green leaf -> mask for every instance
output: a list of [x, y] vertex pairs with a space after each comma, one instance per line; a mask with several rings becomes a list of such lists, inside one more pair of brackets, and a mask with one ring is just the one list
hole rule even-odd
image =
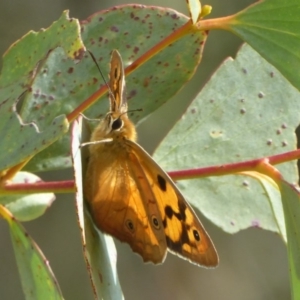
[[36, 244], [24, 229], [6, 209], [2, 206], [0, 206], [0, 213], [8, 222], [10, 228], [10, 232], [16, 258], [21, 280], [22, 286], [26, 299], [30, 300], [33, 299], [63, 299], [63, 297], [57, 281], [53, 274], [48, 261], [44, 256]]
[[[65, 133], [68, 129], [68, 122], [61, 112], [53, 115], [49, 113], [50, 108], [48, 108], [48, 113], [42, 114], [39, 111], [41, 103], [33, 99], [32, 104], [34, 107], [34, 113], [27, 119], [22, 109], [26, 103], [29, 92], [24, 92], [25, 88], [31, 85], [31, 83], [35, 78], [41, 64], [51, 50], [59, 46], [63, 48], [67, 55], [74, 58], [80, 56], [84, 48], [79, 37], [79, 29], [78, 22], [73, 19], [68, 18], [67, 12], [64, 12], [60, 19], [54, 23], [50, 28], [37, 32], [30, 32], [12, 46], [5, 54], [3, 58], [3, 67], [0, 79], [0, 104], [1, 108], [0, 115], [0, 132], [1, 138], [0, 153], [0, 170], [4, 170], [16, 165], [26, 160], [48, 146]], [[47, 102], [53, 101], [51, 95], [39, 95], [44, 100], [43, 105], [47, 106]], [[44, 122], [38, 122], [41, 118]]]
[[[29, 221], [37, 218], [44, 214], [46, 210], [52, 203], [55, 199], [54, 193], [37, 193], [39, 194], [5, 195], [1, 195], [0, 200], [0, 204], [4, 205], [14, 216], [18, 221]], [[34, 183], [42, 181], [38, 176], [27, 172], [18, 172], [14, 178], [12, 179], [11, 183]]]
[[2, 103], [2, 107], [6, 110], [0, 118], [0, 134], [2, 138], [0, 145], [0, 170], [6, 170], [28, 159], [50, 145], [66, 132], [67, 132], [69, 124], [64, 115], [59, 116], [50, 123], [47, 129], [40, 131], [35, 123], [24, 124], [19, 118], [17, 114], [13, 111], [11, 111], [11, 101], [6, 103]]
[[84, 48], [79, 35], [80, 31], [79, 22], [75, 19], [70, 19], [68, 16], [68, 11], [64, 11], [60, 19], [55, 22], [47, 29], [43, 29], [38, 32], [31, 31], [16, 42], [7, 50], [3, 57], [3, 65], [1, 79], [1, 86], [16, 85], [16, 80], [23, 84], [28, 83], [32, 80], [32, 74], [29, 72], [34, 72], [39, 62], [46, 57], [48, 51], [58, 47], [62, 47], [69, 58], [78, 58], [83, 53]]
[[[300, 108], [299, 93], [278, 71], [260, 56], [248, 45], [244, 45], [238, 54], [236, 59], [227, 59], [217, 71], [165, 139], [157, 150], [154, 157], [165, 170], [179, 170], [219, 165], [274, 155], [296, 149], [295, 129], [299, 123], [299, 113]], [[178, 184], [189, 201], [216, 225], [231, 233], [253, 226], [279, 232], [278, 224], [269, 200], [270, 194], [265, 192], [260, 183], [251, 178], [239, 175], [224, 176], [182, 181]], [[289, 182], [297, 182], [296, 162], [284, 163], [278, 167], [282, 173]]]
[[116, 261], [117, 257], [116, 250], [112, 237], [104, 234], [96, 229], [84, 203], [83, 194], [83, 179], [82, 174], [85, 174], [86, 165], [85, 165], [88, 147], [80, 148], [81, 143], [87, 141], [88, 135], [87, 129], [83, 124], [81, 117], [73, 123], [72, 134], [72, 154], [74, 166], [74, 172], [77, 190], [76, 197], [76, 205], [79, 227], [80, 227], [83, 246], [83, 250], [93, 289], [95, 298], [98, 299], [123, 299], [122, 290], [119, 283], [116, 267]]
[[[117, 48], [122, 56], [125, 68], [151, 48], [164, 39], [189, 20], [187, 17], [168, 8], [150, 7], [138, 5], [126, 5], [93, 14], [90, 18], [82, 23], [82, 38], [86, 46], [94, 55], [105, 77], [107, 78], [111, 51]], [[127, 87], [127, 94], [130, 110], [143, 109], [142, 111], [130, 112], [130, 118], [135, 122], [139, 122], [171, 98], [193, 75], [200, 60], [206, 36], [204, 32], [194, 32], [180, 39], [154, 56], [126, 77]], [[32, 92], [23, 109], [23, 118], [32, 119], [32, 114], [36, 114], [36, 106], [41, 107], [37, 110], [41, 116], [45, 116], [51, 107], [51, 115], [55, 116], [59, 113], [69, 113], [102, 86], [104, 83], [94, 62], [88, 54], [76, 65], [71, 61], [67, 59], [61, 50], [57, 49], [51, 52], [47, 60], [43, 62], [32, 86]], [[69, 137], [65, 136], [62, 140], [38, 155], [30, 163], [26, 169], [33, 170], [43, 170], [59, 168], [65, 168], [70, 166]], [[91, 118], [101, 118], [108, 110], [108, 100], [106, 95], [84, 113]], [[50, 96], [54, 99], [47, 102]], [[39, 123], [44, 121], [39, 119]]]
[[300, 4], [299, 0], [267, 0], [260, 1], [239, 13], [230, 21], [229, 28], [236, 34], [248, 43], [268, 61], [273, 65], [296, 87], [300, 90], [300, 78], [299, 74], [300, 58], [300, 8]]
[[117, 255], [114, 241], [112, 237], [101, 232], [96, 228], [90, 216], [85, 212], [85, 220], [84, 229], [86, 242], [85, 247], [85, 255], [91, 278], [95, 293], [97, 295], [97, 299], [113, 299], [115, 300], [124, 299], [118, 277], [117, 272]]
[[290, 273], [291, 282], [292, 296], [294, 300], [299, 299], [300, 291], [300, 230], [300, 201], [299, 192], [290, 184], [283, 180], [280, 185], [282, 196], [282, 201], [284, 209], [285, 219], [287, 232], [288, 244], [289, 269]]

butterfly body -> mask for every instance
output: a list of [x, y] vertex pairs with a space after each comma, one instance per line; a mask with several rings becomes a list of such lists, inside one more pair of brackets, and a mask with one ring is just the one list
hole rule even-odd
[[136, 143], [136, 131], [134, 126], [127, 116], [127, 104], [125, 96], [125, 89], [124, 72], [121, 57], [117, 51], [113, 51], [111, 62], [110, 81], [110, 88], [112, 92], [110, 96], [110, 111], [94, 130], [89, 147], [90, 155], [85, 180], [84, 193], [96, 225], [101, 230], [129, 244], [134, 252], [139, 253], [146, 262], [160, 263], [164, 261], [168, 250], [196, 264], [211, 267], [218, 265], [218, 256], [210, 238], [195, 214], [171, 179], [145, 151], [142, 147]]

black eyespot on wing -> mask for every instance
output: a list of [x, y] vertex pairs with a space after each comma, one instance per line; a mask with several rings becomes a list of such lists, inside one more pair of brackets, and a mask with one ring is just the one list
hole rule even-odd
[[157, 220], [156, 216], [153, 215], [152, 218], [152, 224], [154, 225], [155, 229], [160, 229], [160, 227], [158, 219]]
[[112, 130], [116, 130], [120, 129], [123, 125], [123, 121], [119, 118], [117, 118], [117, 119], [113, 121], [112, 126]]
[[160, 189], [165, 192], [166, 190], [166, 182], [164, 178], [160, 175], [158, 173], [157, 178], [157, 179]]
[[200, 235], [199, 232], [195, 229], [193, 229], [193, 234], [197, 242], [198, 241], [199, 242], [201, 238], [200, 239]]
[[128, 218], [125, 222], [125, 224], [128, 230], [132, 233], [134, 233], [135, 230], [133, 222], [129, 219]]

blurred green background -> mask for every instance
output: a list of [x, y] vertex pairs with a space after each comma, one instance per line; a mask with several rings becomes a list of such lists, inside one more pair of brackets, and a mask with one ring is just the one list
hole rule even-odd
[[[257, 229], [249, 229], [232, 236], [223, 232], [202, 217], [202, 221], [213, 239], [220, 256], [220, 266], [214, 270], [208, 270], [194, 266], [170, 254], [163, 265], [144, 264], [140, 258], [130, 250], [129, 246], [116, 242], [118, 253], [118, 273], [126, 299], [198, 299], [263, 300], [290, 299], [287, 257], [285, 245], [276, 234]], [[24, 224], [30, 234], [38, 244], [48, 259], [61, 287], [65, 299], [93, 299], [91, 288], [83, 259], [79, 233], [75, 213], [73, 195], [58, 195], [57, 199], [44, 216], [34, 221]], [[150, 153], [155, 147], [223, 60], [229, 56], [234, 57], [242, 41], [229, 33], [221, 31], [210, 33], [201, 65], [191, 82], [177, 95], [139, 126], [139, 141]], [[92, 0], [81, 1], [67, 0], [63, 1], [15, 0], [0, 0], [0, 50], [1, 56], [10, 45], [30, 30], [38, 31], [42, 27], [46, 27], [59, 18], [63, 10], [70, 9], [70, 16], [83, 20], [96, 11], [108, 8], [114, 5], [132, 3], [128, 1], [98, 1]], [[24, 299], [6, 222], [0, 219], [0, 263], [0, 299]], [[256, 1], [246, 0], [208, 0], [203, 3], [213, 6], [211, 17], [222, 17], [236, 12]], [[150, 0], [146, 1], [134, 1], [141, 4], [167, 6], [187, 14], [186, 2], [182, 0], [165, 1]], [[72, 170], [62, 172], [56, 172], [40, 175], [47, 180], [61, 180], [72, 177]], [[170, 115], [170, 106], [177, 111]]]

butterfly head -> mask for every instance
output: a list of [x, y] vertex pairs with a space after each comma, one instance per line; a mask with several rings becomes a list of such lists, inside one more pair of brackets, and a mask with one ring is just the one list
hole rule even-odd
[[134, 126], [132, 122], [129, 120], [126, 112], [122, 113], [118, 112], [111, 112], [107, 113], [105, 118], [101, 127], [104, 129], [103, 136], [104, 134], [103, 138], [110, 138], [114, 139], [123, 138], [135, 141], [136, 139], [136, 131]]

